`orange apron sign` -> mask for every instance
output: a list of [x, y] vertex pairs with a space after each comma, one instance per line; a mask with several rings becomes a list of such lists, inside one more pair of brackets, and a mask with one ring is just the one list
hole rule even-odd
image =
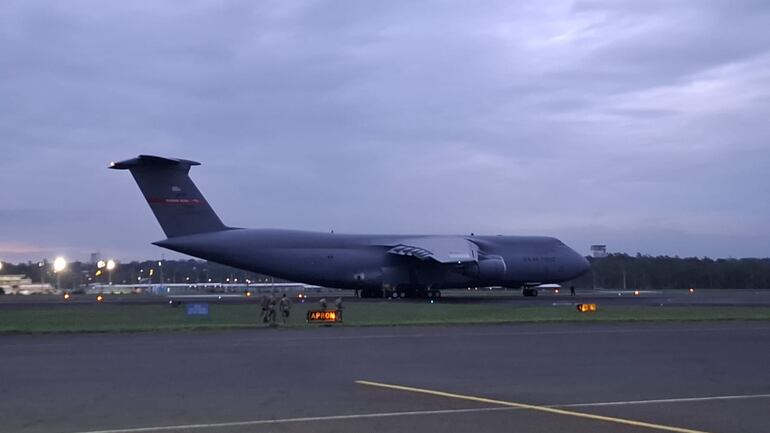
[[342, 321], [342, 316], [341, 311], [337, 310], [327, 310], [323, 311], [307, 311], [307, 322], [312, 323], [334, 323]]
[[597, 309], [597, 305], [595, 304], [578, 304], [576, 309], [580, 312], [595, 312]]

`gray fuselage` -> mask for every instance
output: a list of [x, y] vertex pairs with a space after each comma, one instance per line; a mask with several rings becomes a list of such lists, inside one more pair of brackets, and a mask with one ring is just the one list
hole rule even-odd
[[[557, 239], [551, 237], [529, 236], [437, 236], [357, 235], [269, 229], [232, 229], [223, 231], [176, 237], [157, 242], [156, 245], [193, 256], [293, 281], [331, 287], [355, 289], [363, 288], [411, 286], [439, 289], [479, 286], [519, 287], [526, 284], [564, 282], [585, 273], [589, 266], [586, 259]], [[505, 262], [505, 271], [490, 278], [479, 272], [468, 272], [469, 263], [447, 264], [390, 254], [388, 250], [398, 239], [431, 238], [462, 238], [477, 245], [481, 254], [500, 256]]]
[[367, 296], [404, 289], [402, 293], [436, 295], [440, 289], [479, 286], [495, 286], [514, 287], [567, 281], [585, 272], [589, 266], [587, 260], [555, 238], [528, 236], [353, 235], [272, 229], [245, 229], [228, 227], [219, 218], [189, 176], [190, 167], [200, 165], [195, 161], [139, 154], [136, 158], [110, 163], [112, 169], [130, 171], [168, 239], [154, 243], [159, 246], [200, 258], [293, 281], [336, 288], [362, 289]]

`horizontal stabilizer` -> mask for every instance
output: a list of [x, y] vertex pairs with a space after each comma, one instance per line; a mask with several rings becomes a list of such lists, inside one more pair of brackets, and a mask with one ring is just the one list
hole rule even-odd
[[168, 158], [150, 155], [139, 155], [138, 157], [118, 162], [110, 162], [110, 168], [115, 169], [130, 169], [140, 167], [150, 167], [154, 166], [159, 167], [163, 166], [185, 168], [189, 169], [190, 166], [200, 165], [200, 162], [182, 159]]

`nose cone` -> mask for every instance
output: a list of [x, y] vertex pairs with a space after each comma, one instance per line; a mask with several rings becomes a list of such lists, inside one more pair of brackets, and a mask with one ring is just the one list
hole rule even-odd
[[573, 260], [573, 267], [575, 274], [574, 278], [584, 274], [590, 269], [590, 262], [583, 256], [573, 250], [574, 257]]

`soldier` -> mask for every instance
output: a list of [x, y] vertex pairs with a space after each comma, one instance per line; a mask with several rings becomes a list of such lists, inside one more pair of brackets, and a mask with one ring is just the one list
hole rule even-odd
[[575, 296], [576, 292], [575, 294], [575, 288], [573, 284], [571, 287], [570, 285], [570, 292], [571, 296]]
[[321, 309], [324, 311], [327, 309], [327, 302], [325, 298], [321, 298], [319, 302], [320, 302]]
[[269, 322], [271, 326], [275, 324], [276, 318], [276, 302], [277, 304], [275, 297], [271, 294], [269, 298], [268, 307], [268, 322]]
[[268, 319], [269, 300], [267, 296], [263, 295], [260, 302], [261, 306], [261, 319], [263, 323], [267, 323]]
[[290, 314], [291, 304], [290, 300], [284, 292], [282, 297], [279, 302], [279, 306], [281, 313], [283, 322], [285, 325]]
[[340, 311], [340, 313], [343, 309], [342, 299], [343, 298], [339, 297], [335, 300], [335, 306], [336, 310]]

